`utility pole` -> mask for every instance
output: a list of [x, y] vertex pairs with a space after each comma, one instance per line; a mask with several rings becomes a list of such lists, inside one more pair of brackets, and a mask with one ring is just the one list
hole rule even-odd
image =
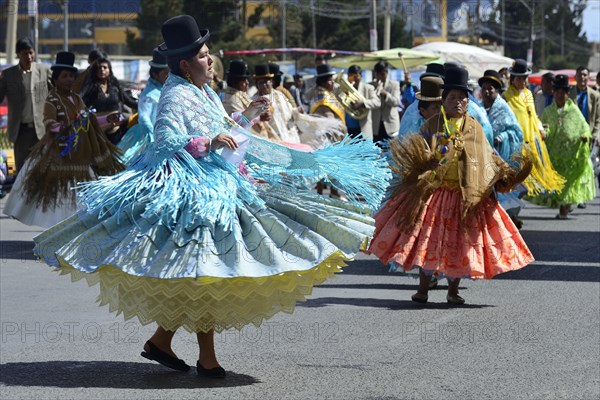
[[371, 0], [371, 11], [370, 44], [370, 51], [376, 51], [378, 50], [377, 45], [377, 17], [376, 0]]
[[560, 45], [560, 49], [561, 57], [564, 56], [564, 10], [562, 10], [562, 1], [561, 3], [561, 11], [560, 9], [561, 15], [561, 28]]
[[[545, 36], [543, 33], [541, 36], [541, 66], [545, 66]], [[544, 3], [542, 0], [541, 5], [541, 32], [545, 32], [545, 14]]]
[[247, 4], [246, 0], [243, 0], [242, 8], [243, 28], [243, 32], [244, 38], [245, 38], [248, 27], [247, 20]]
[[311, 0], [310, 5], [311, 10], [312, 30], [312, 46], [315, 50], [317, 47], [317, 39], [316, 26], [315, 9], [315, 5], [314, 1], [316, 0]]
[[28, 0], [28, 35], [32, 38], [36, 55], [38, 54], [38, 20], [37, 18], [38, 4], [37, 0]]
[[69, 5], [69, 1], [68, 0], [64, 0], [63, 2], [64, 24], [64, 40], [63, 49], [64, 51], [68, 51], [69, 41], [69, 13], [68, 9]]
[[476, 17], [475, 24], [475, 30], [474, 34], [475, 44], [477, 46], [479, 45], [480, 33], [480, 25], [481, 21], [480, 12], [480, 0], [477, 0], [475, 14], [475, 19]]
[[6, 40], [6, 46], [7, 64], [13, 64], [15, 59], [16, 39], [18, 16], [18, 0], [9, 0], [8, 5], [7, 13], [8, 19], [7, 23]]
[[391, 7], [392, 3], [391, 0], [386, 0], [384, 19], [384, 28], [383, 49], [386, 50], [390, 49], [391, 24]]
[[527, 9], [530, 13], [530, 28], [529, 47], [527, 51], [527, 62], [530, 66], [532, 65], [533, 55], [534, 29], [534, 25], [535, 5], [535, 0], [531, 0], [531, 7], [523, 0], [519, 0]]
[[531, 15], [530, 26], [530, 31], [529, 48], [527, 56], [527, 61], [530, 66], [533, 64], [533, 53], [534, 31], [534, 27], [535, 5], [535, 0], [531, 0], [531, 7], [530, 11]]
[[506, 0], [501, 0], [502, 4], [501, 19], [501, 32], [503, 51], [503, 55], [506, 55], [506, 51], [505, 32], [505, 19], [506, 21], [505, 14], [505, 4]]
[[[281, 34], [282, 44], [282, 48], [286, 48], [286, 18], [287, 20], [286, 13], [286, 0], [281, 0], [281, 9], [282, 13], [281, 17], [282, 21], [282, 30]], [[282, 60], [286, 61], [286, 55], [284, 52], [282, 55]]]

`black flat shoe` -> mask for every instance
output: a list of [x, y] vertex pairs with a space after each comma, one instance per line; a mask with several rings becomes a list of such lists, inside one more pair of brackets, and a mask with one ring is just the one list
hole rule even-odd
[[423, 304], [427, 303], [428, 299], [428, 294], [416, 293], [411, 297], [412, 301]]
[[182, 371], [186, 372], [190, 370], [190, 366], [188, 365], [182, 360], [171, 356], [157, 348], [151, 341], [147, 341], [146, 343], [150, 349], [147, 353], [146, 351], [141, 352], [141, 356], [145, 358], [150, 360], [155, 361], [167, 367], [175, 370]]
[[222, 379], [226, 377], [226, 371], [221, 367], [216, 367], [211, 369], [207, 369], [202, 366], [198, 360], [197, 365], [197, 372], [198, 376], [211, 378]]

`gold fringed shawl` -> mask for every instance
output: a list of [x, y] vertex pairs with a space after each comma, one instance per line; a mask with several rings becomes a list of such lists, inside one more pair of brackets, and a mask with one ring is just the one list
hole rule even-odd
[[481, 126], [473, 117], [467, 115], [462, 131], [452, 138], [448, 144], [448, 152], [438, 162], [435, 156], [435, 151], [438, 138], [444, 134], [444, 123], [441, 113], [429, 119], [421, 129], [421, 134], [412, 134], [391, 142], [391, 154], [396, 164], [392, 169], [401, 176], [402, 182], [394, 196], [402, 192], [404, 200], [397, 224], [405, 231], [410, 231], [418, 220], [429, 198], [443, 183], [445, 175], [452, 163], [453, 157], [457, 157], [459, 181], [463, 202], [462, 219], [466, 220], [476, 211], [482, 200], [490, 196], [496, 184], [503, 191], [508, 191], [527, 176], [531, 164], [525, 157], [516, 161], [521, 161], [520, 166], [513, 169], [498, 156], [494, 152], [486, 139]]
[[544, 189], [551, 192], [554, 191], [560, 192], [564, 186], [565, 180], [554, 168], [552, 164], [545, 144], [542, 139], [539, 127], [540, 122], [535, 110], [532, 92], [525, 88], [521, 94], [518, 89], [511, 85], [503, 96], [515, 114], [524, 135], [524, 143], [529, 146], [531, 153], [527, 156], [531, 158], [532, 166], [530, 178], [524, 181], [530, 195], [538, 194]]
[[[70, 189], [79, 182], [94, 180], [96, 176], [111, 175], [123, 170], [123, 166], [117, 159], [120, 150], [110, 142], [102, 131], [94, 115], [88, 112], [82, 99], [78, 95], [70, 93], [70, 98], [54, 89], [48, 95], [44, 108], [44, 122], [46, 129], [46, 134], [32, 150], [30, 157], [30, 167], [24, 182], [24, 188], [27, 201], [42, 206], [44, 210], [56, 206], [58, 200], [66, 200], [75, 203], [75, 191]], [[64, 128], [59, 132], [51, 132], [51, 128], [58, 121]]]
[[337, 99], [334, 94], [326, 90], [321, 87], [317, 87], [317, 95], [315, 103], [311, 105], [310, 113], [313, 114], [321, 107], [324, 107], [330, 109], [345, 125], [345, 112], [343, 108]]

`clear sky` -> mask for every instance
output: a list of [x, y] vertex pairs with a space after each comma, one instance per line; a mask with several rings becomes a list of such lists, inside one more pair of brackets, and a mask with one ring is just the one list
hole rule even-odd
[[596, 42], [600, 41], [600, 0], [588, 0], [588, 4], [584, 12], [583, 17], [583, 28], [587, 35], [588, 40], [592, 42]]

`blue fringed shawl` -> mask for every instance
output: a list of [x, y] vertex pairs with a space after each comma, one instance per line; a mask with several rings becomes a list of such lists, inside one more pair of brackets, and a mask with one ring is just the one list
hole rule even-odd
[[514, 113], [503, 98], [498, 96], [488, 111], [488, 118], [492, 126], [494, 137], [498, 137], [501, 140], [499, 145], [494, 147], [505, 161], [509, 160], [513, 153], [521, 151], [523, 140], [523, 133], [521, 129]]
[[143, 153], [132, 161], [128, 169], [117, 175], [80, 185], [79, 197], [89, 212], [99, 212], [100, 218], [107, 212], [118, 215], [127, 208], [132, 209], [141, 203], [145, 205], [144, 219], [159, 217], [164, 225], [173, 230], [175, 224], [184, 224], [185, 229], [193, 229], [201, 221], [220, 224], [229, 230], [236, 218], [236, 209], [244, 204], [264, 208], [264, 203], [251, 183], [239, 173], [236, 167], [214, 152], [203, 158], [195, 159], [183, 148], [194, 137], [207, 136], [212, 138], [235, 129], [253, 138], [246, 157], [254, 176], [278, 187], [298, 187], [309, 181], [327, 178], [354, 200], [361, 194], [369, 207], [376, 208], [382, 199], [390, 176], [387, 164], [373, 143], [357, 139], [346, 139], [340, 143], [314, 152], [294, 150], [257, 137], [246, 130], [250, 123], [240, 114], [228, 117], [217, 95], [207, 86], [202, 90], [171, 73], [162, 91], [154, 130], [155, 142]]

